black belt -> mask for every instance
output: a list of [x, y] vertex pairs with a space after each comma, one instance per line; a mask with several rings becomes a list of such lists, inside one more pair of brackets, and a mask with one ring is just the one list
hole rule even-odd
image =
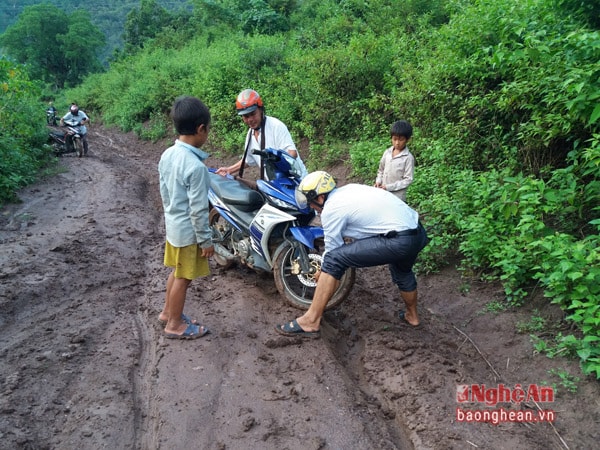
[[386, 238], [392, 238], [400, 236], [404, 236], [415, 235], [418, 233], [418, 228], [414, 228], [416, 229], [410, 229], [406, 230], [398, 231], [393, 230], [381, 235], [382, 236]]

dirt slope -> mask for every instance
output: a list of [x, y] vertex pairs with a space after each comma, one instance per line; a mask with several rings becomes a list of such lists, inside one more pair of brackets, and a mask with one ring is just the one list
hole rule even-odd
[[[523, 311], [497, 315], [486, 311], [485, 304], [502, 298], [498, 289], [470, 282], [470, 290], [451, 267], [440, 274], [419, 278], [423, 328], [411, 329], [397, 320], [398, 300], [385, 268], [359, 270], [352, 295], [339, 309], [327, 313], [322, 340], [305, 341], [277, 336], [273, 325], [297, 316], [299, 312], [285, 305], [276, 290], [271, 276], [240, 268], [223, 271], [213, 265], [213, 275], [193, 283], [185, 310], [213, 330], [208, 337], [191, 342], [163, 340], [157, 316], [162, 305], [167, 271], [162, 265], [163, 231], [155, 165], [167, 143], [140, 143], [135, 137], [94, 126], [90, 133], [90, 158], [62, 157], [63, 172], [21, 192], [22, 203], [3, 208], [0, 217], [0, 449], [454, 449], [474, 448], [507, 449], [597, 448], [600, 418], [600, 388], [595, 380], [580, 381], [577, 393], [568, 392], [548, 370], [557, 369], [581, 377], [575, 363], [535, 355], [528, 335], [515, 334], [515, 324], [528, 320]], [[557, 413], [555, 423], [462, 423], [456, 420], [456, 408], [492, 410], [478, 403], [459, 404], [456, 400], [457, 385], [499, 385], [556, 385], [555, 402], [538, 404]], [[534, 403], [496, 405], [511, 411], [536, 410]], [[558, 314], [545, 307], [540, 314]]]

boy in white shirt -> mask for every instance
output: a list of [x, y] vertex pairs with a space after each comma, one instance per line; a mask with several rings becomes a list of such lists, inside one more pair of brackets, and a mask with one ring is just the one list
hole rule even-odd
[[404, 120], [400, 120], [393, 124], [390, 131], [392, 142], [392, 146], [385, 151], [380, 161], [376, 179], [375, 186], [391, 192], [406, 203], [406, 193], [408, 186], [413, 182], [415, 158], [408, 149], [407, 144], [412, 136], [413, 131], [410, 123]]

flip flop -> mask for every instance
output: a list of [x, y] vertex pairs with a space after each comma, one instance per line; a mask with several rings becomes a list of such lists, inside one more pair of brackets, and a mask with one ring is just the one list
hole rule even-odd
[[196, 339], [206, 335], [210, 331], [206, 327], [198, 325], [193, 324], [189, 323], [185, 331], [181, 334], [170, 333], [164, 332], [164, 337], [170, 339], [178, 339], [187, 340]]
[[[191, 318], [185, 314], [182, 313], [181, 319], [187, 324], [202, 325], [196, 320]], [[159, 318], [159, 322], [163, 323], [161, 324], [165, 324], [168, 322], [160, 319]]]
[[400, 310], [398, 313], [398, 317], [408, 325], [412, 328], [417, 329], [421, 328], [422, 326], [421, 322], [417, 325], [413, 325], [407, 321], [405, 316], [405, 312], [404, 310]]
[[305, 338], [316, 338], [320, 337], [320, 330], [314, 331], [313, 332], [305, 331], [301, 328], [296, 319], [290, 322], [286, 322], [285, 324], [276, 326], [275, 330], [280, 334], [291, 337], [297, 336]]

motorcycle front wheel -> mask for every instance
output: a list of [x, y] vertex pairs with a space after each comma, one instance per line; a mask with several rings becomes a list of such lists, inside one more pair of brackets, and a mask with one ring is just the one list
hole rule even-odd
[[75, 148], [76, 154], [78, 157], [82, 157], [84, 153], [83, 144], [82, 140], [80, 139], [74, 139], [73, 142], [73, 144]]
[[[275, 253], [273, 267], [275, 283], [279, 292], [285, 299], [288, 304], [300, 309], [307, 310], [311, 305], [317, 283], [313, 275], [300, 273], [298, 262], [294, 260], [294, 250], [289, 242], [284, 242]], [[350, 268], [345, 273], [340, 281], [340, 285], [332, 297], [327, 304], [326, 310], [334, 308], [341, 304], [347, 297], [350, 293], [355, 281], [355, 268]], [[321, 266], [322, 258], [321, 254], [316, 253], [309, 253], [310, 264], [314, 267], [315, 272], [320, 270]]]

